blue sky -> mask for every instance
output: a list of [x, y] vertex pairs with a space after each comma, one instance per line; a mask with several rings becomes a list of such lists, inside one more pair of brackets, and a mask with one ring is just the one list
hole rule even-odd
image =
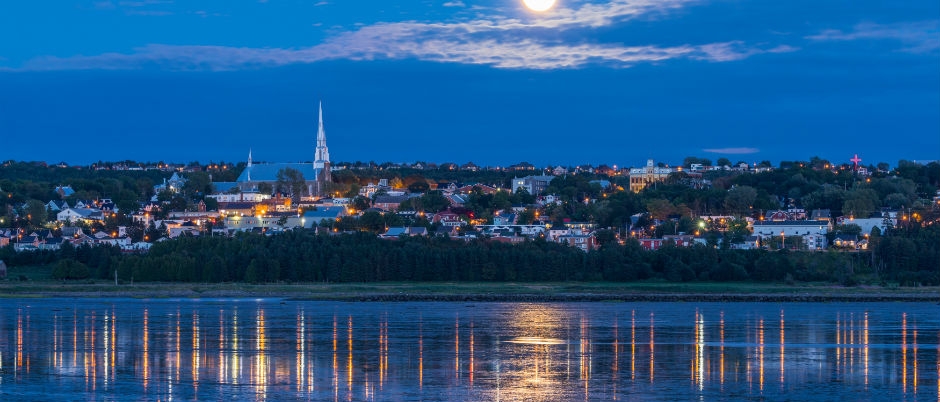
[[857, 153], [866, 163], [940, 159], [940, 3], [934, 1], [803, 1], [671, 0], [559, 1], [544, 14], [527, 10], [520, 0], [380, 1], [357, 0], [177, 1], [60, 0], [51, 2], [4, 2], [0, 7], [0, 125], [0, 159], [87, 163], [99, 160], [243, 161], [251, 147], [255, 160], [286, 161], [312, 160], [315, 142], [317, 102], [322, 100], [330, 154], [334, 161], [452, 162], [499, 166], [526, 160], [537, 165], [594, 163], [640, 166], [648, 157], [675, 164], [688, 155], [750, 162], [807, 159], [813, 155], [844, 162]]

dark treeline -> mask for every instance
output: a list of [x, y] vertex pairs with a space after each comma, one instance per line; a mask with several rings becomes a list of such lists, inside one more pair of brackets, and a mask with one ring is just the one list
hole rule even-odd
[[940, 285], [940, 251], [932, 242], [939, 234], [940, 228], [929, 226], [903, 237], [876, 238], [872, 251], [850, 253], [749, 250], [726, 250], [701, 246], [686, 248], [669, 245], [657, 251], [645, 251], [633, 240], [624, 245], [610, 244], [588, 253], [560, 244], [536, 240], [514, 245], [482, 240], [467, 242], [440, 237], [415, 237], [384, 241], [369, 233], [334, 235], [317, 234], [307, 231], [295, 231], [276, 236], [242, 234], [235, 237], [187, 237], [155, 244], [148, 254], [125, 255], [113, 247], [64, 247], [59, 251], [14, 253], [9, 247], [0, 250], [0, 257], [14, 265], [53, 265], [53, 277], [62, 279], [113, 278], [115, 269], [122, 281], [213, 282], [356, 282], [396, 281], [630, 281], [656, 279], [678, 282], [701, 281], [809, 282], [821, 281], [846, 285], [898, 283], [905, 286]]

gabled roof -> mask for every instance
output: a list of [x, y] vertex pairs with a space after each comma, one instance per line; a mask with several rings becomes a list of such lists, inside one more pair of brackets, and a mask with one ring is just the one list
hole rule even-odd
[[226, 209], [250, 209], [254, 207], [257, 203], [249, 202], [222, 202], [218, 203], [219, 210]]
[[753, 223], [753, 227], [762, 226], [813, 226], [811, 227], [826, 226], [828, 223], [812, 220], [796, 220], [774, 221], [768, 221], [758, 221]]
[[238, 183], [236, 182], [213, 182], [212, 184], [214, 188], [217, 193], [226, 193], [233, 188], [237, 187]]
[[318, 207], [317, 210], [309, 210], [303, 213], [303, 218], [308, 219], [334, 219], [345, 214], [347, 210], [341, 206], [333, 206], [331, 207]]
[[314, 168], [312, 163], [272, 163], [268, 164], [253, 164], [249, 167], [246, 167], [238, 177], [237, 182], [248, 182], [250, 176], [250, 181], [265, 181], [272, 182], [277, 181], [277, 174], [281, 169], [290, 168], [299, 171], [306, 181], [315, 181], [319, 174], [320, 170]]
[[64, 197], [66, 197], [70, 196], [76, 192], [71, 187], [67, 185], [65, 186], [57, 186], [54, 191]]
[[384, 237], [396, 237], [398, 236], [407, 234], [407, 228], [403, 227], [391, 227], [386, 231], [387, 232], [381, 235]]
[[82, 230], [80, 227], [72, 226], [64, 226], [61, 228], [62, 234], [63, 236], [67, 236], [69, 237], [74, 236], [78, 234], [83, 234]]
[[67, 210], [83, 218], [90, 219], [101, 219], [102, 215], [101, 211], [96, 209], [88, 208], [72, 208]]
[[384, 195], [380, 195], [375, 198], [375, 204], [382, 203], [394, 203], [398, 204], [407, 200], [412, 197], [406, 195], [398, 196]]

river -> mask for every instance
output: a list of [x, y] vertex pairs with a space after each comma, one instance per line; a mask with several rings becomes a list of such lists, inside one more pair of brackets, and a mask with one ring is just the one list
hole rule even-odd
[[357, 303], [262, 299], [10, 299], [0, 300], [0, 396], [4, 400], [427, 400], [531, 401], [600, 400], [940, 400], [940, 307], [932, 303], [480, 303], [438, 302]]

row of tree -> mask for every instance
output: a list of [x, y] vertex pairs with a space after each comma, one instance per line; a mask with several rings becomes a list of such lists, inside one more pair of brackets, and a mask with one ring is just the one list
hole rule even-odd
[[383, 240], [369, 233], [330, 235], [298, 230], [274, 236], [242, 234], [233, 237], [187, 237], [155, 244], [148, 254], [124, 255], [115, 247], [64, 246], [59, 251], [13, 252], [11, 247], [0, 249], [0, 257], [12, 265], [48, 265], [54, 267], [53, 275], [60, 279], [112, 278], [115, 271], [122, 280], [184, 282], [280, 282], [464, 281], [631, 281], [658, 278], [670, 281], [821, 281], [846, 284], [895, 282], [905, 285], [940, 285], [940, 253], [934, 241], [940, 234], [940, 227], [931, 226], [926, 228], [914, 228], [910, 235], [873, 239], [873, 248], [866, 252], [804, 252], [753, 250], [729, 250], [704, 246], [688, 247], [666, 246], [656, 251], [645, 251], [632, 239], [624, 245], [611, 243], [588, 253], [560, 244], [537, 240], [514, 245], [482, 240], [466, 242], [442, 237], [403, 237], [397, 240]]

